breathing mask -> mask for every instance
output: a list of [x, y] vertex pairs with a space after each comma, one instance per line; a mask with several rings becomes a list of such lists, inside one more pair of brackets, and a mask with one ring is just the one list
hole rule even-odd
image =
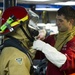
[[39, 33], [39, 29], [40, 29], [37, 25], [37, 24], [39, 20], [39, 16], [34, 12], [30, 9], [27, 9], [28, 13], [30, 17], [29, 23], [28, 26], [30, 32], [33, 37], [37, 36]]

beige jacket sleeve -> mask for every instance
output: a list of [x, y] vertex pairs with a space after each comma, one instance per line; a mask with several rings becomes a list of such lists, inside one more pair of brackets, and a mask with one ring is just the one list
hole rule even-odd
[[[8, 47], [10, 48], [6, 48], [2, 51], [1, 56], [0, 69], [0, 75], [30, 75], [30, 68], [31, 64], [29, 59], [26, 54], [22, 52], [16, 48], [12, 47]], [[9, 52], [9, 50], [10, 50], [10, 51]]]
[[9, 75], [31, 75], [28, 73], [30, 73], [27, 65], [29, 64], [25, 63], [28, 61], [21, 57], [16, 57], [14, 58], [13, 59], [9, 61], [8, 70], [9, 68]]

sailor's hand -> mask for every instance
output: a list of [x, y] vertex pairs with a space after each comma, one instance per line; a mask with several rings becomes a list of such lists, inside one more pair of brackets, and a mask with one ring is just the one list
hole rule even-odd
[[35, 37], [37, 39], [44, 40], [46, 35], [46, 30], [44, 29], [40, 30], [39, 31], [39, 35]]

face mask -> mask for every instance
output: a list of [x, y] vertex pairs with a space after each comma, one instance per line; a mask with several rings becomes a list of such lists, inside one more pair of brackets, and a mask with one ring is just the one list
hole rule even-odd
[[40, 29], [35, 22], [34, 24], [34, 21], [30, 20], [28, 26], [30, 32], [33, 37], [37, 36], [39, 33], [39, 29]]
[[30, 18], [28, 26], [31, 36], [36, 37], [34, 36], [38, 36], [39, 32], [39, 28], [40, 29], [37, 25], [39, 18], [39, 16], [34, 12], [30, 9], [27, 9], [28, 15], [29, 13]]

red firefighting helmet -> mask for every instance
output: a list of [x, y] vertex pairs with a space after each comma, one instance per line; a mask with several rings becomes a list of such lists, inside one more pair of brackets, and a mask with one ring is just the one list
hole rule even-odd
[[29, 18], [28, 12], [27, 12], [25, 8], [20, 6], [12, 6], [14, 7], [10, 7], [5, 10], [2, 15], [2, 23], [0, 27], [0, 35], [4, 35], [9, 33], [13, 31], [19, 26], [22, 25], [19, 23], [27, 21]]

